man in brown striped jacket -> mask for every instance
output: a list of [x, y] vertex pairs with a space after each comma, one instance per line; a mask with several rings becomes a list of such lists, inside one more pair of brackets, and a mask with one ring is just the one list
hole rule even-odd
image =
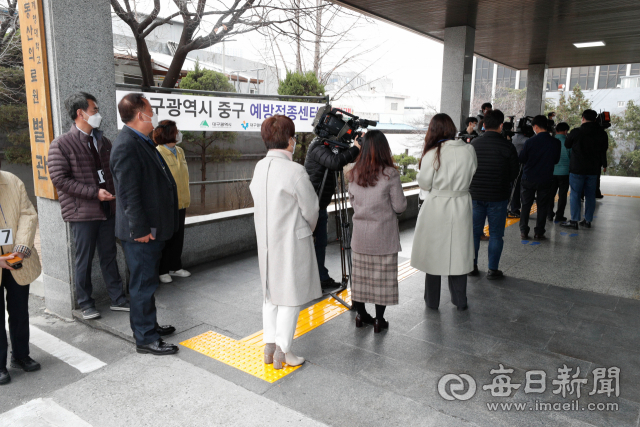
[[65, 101], [65, 106], [71, 119], [75, 122], [68, 132], [55, 139], [50, 145], [49, 154], [49, 168], [51, 179], [59, 194], [63, 220], [70, 223], [74, 234], [76, 249], [76, 269], [75, 280], [77, 301], [85, 320], [99, 317], [92, 294], [91, 269], [94, 254], [97, 246], [102, 272], [111, 301], [111, 310], [129, 312], [129, 304], [126, 299], [116, 260], [117, 253], [115, 235], [115, 191], [109, 162], [112, 143], [98, 130], [101, 119], [98, 109], [96, 98], [87, 93], [81, 92], [73, 95]]

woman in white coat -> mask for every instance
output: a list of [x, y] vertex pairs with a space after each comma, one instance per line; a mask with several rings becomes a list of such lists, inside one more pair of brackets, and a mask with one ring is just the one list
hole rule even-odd
[[318, 198], [303, 165], [291, 161], [296, 143], [294, 122], [286, 116], [274, 115], [263, 122], [261, 129], [262, 138], [268, 150], [267, 156], [257, 163], [250, 188], [255, 208], [254, 217], [257, 239], [260, 273], [263, 291], [263, 337], [265, 344], [265, 364], [273, 363], [274, 369], [282, 369], [283, 365], [295, 366], [303, 364], [304, 358], [293, 355], [291, 349], [300, 307], [312, 300], [322, 296], [321, 288], [312, 235], [317, 222], [319, 209]]
[[461, 140], [455, 140], [456, 128], [450, 117], [445, 114], [436, 114], [430, 122], [426, 136], [417, 180], [421, 190], [429, 192], [420, 210], [416, 226], [412, 250], [411, 266], [427, 273], [425, 287], [425, 301], [429, 308], [438, 309], [440, 300], [441, 276], [447, 275], [452, 302], [460, 310], [467, 310], [466, 286], [467, 282], [467, 274], [473, 270], [474, 250], [472, 227], [472, 200], [468, 190], [477, 166], [477, 159], [473, 146]]

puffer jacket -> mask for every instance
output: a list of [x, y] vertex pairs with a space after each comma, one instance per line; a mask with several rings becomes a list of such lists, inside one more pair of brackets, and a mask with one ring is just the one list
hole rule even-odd
[[554, 137], [560, 141], [561, 145], [561, 153], [559, 162], [555, 165], [553, 174], [557, 176], [564, 176], [569, 175], [570, 160], [570, 156], [571, 150], [566, 148], [564, 144], [566, 140], [566, 135], [558, 134]]
[[502, 137], [500, 133], [492, 131], [487, 131], [481, 136], [474, 139], [471, 143], [475, 150], [477, 159], [477, 169], [471, 182], [469, 190], [473, 200], [492, 202], [508, 200], [511, 193], [511, 184], [517, 177], [519, 170], [518, 154], [514, 145], [509, 141]]
[[361, 150], [355, 146], [345, 150], [339, 151], [323, 144], [320, 138], [315, 138], [311, 143], [308, 148], [304, 166], [309, 176], [316, 193], [320, 190], [325, 174], [325, 170], [329, 170], [322, 193], [319, 197], [319, 209], [322, 210], [327, 208], [335, 191], [336, 183], [334, 171], [339, 171], [348, 164], [355, 161]]
[[571, 149], [570, 166], [570, 173], [582, 175], [597, 175], [601, 173], [601, 168], [607, 166], [606, 153], [608, 146], [608, 135], [596, 122], [585, 122], [578, 128], [572, 130], [567, 137], [565, 143], [566, 148]]
[[[106, 216], [101, 206], [102, 202], [98, 198], [99, 187], [95, 161], [87, 142], [87, 136], [83, 133], [73, 124], [68, 132], [53, 140], [50, 146], [48, 159], [50, 176], [53, 184], [58, 192], [63, 220], [69, 222], [105, 220]], [[115, 190], [110, 165], [111, 143], [100, 130], [94, 129], [93, 133], [98, 143], [98, 150], [103, 167], [106, 189], [110, 194], [115, 194]], [[116, 213], [116, 201], [110, 201], [111, 215]]]

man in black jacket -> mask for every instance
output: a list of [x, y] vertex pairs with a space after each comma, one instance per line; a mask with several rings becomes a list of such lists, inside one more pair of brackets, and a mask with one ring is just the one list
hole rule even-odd
[[125, 96], [118, 105], [120, 117], [126, 125], [118, 134], [111, 153], [111, 168], [118, 202], [116, 206], [116, 236], [121, 240], [130, 272], [130, 321], [137, 346], [137, 352], [159, 355], [175, 354], [178, 350], [177, 346], [164, 342], [159, 336], [174, 333], [174, 326], [158, 326], [154, 294], [159, 284], [159, 265], [164, 245], [178, 229], [178, 201], [176, 184], [168, 167], [152, 141], [147, 135], [157, 126], [157, 119], [148, 100], [141, 93], [132, 93]]
[[[565, 147], [571, 149], [570, 164], [570, 185], [571, 189], [570, 200], [571, 220], [559, 224], [563, 227], [578, 229], [578, 223], [590, 229], [595, 207], [596, 188], [599, 173], [604, 164], [606, 168], [606, 151], [608, 147], [608, 135], [595, 121], [597, 117], [596, 111], [588, 109], [583, 112], [582, 119], [582, 125], [578, 128], [572, 130], [566, 138]], [[584, 221], [580, 222], [581, 210], [581, 204], [580, 197], [584, 190], [585, 206]]]
[[489, 226], [489, 245], [488, 249], [489, 267], [487, 278], [492, 280], [504, 276], [498, 268], [503, 246], [503, 239], [507, 214], [507, 207], [513, 182], [517, 177], [519, 170], [518, 156], [514, 145], [501, 135], [505, 115], [499, 110], [494, 110], [486, 113], [484, 117], [485, 133], [471, 142], [476, 152], [478, 166], [470, 186], [470, 191], [473, 203], [473, 224], [475, 255], [474, 269], [470, 275], [479, 275], [477, 264], [480, 241], [487, 218]]
[[559, 162], [561, 153], [560, 141], [549, 134], [548, 129], [548, 119], [541, 114], [533, 118], [532, 126], [536, 136], [527, 140], [519, 156], [520, 161], [523, 165], [521, 188], [522, 209], [520, 219], [521, 238], [526, 240], [530, 229], [528, 224], [531, 208], [535, 198], [537, 203], [537, 217], [534, 238], [540, 240], [544, 239], [547, 214], [553, 178], [554, 166]]
[[304, 166], [317, 193], [319, 193], [326, 173], [326, 178], [322, 192], [319, 196], [319, 218], [314, 233], [314, 244], [323, 292], [327, 292], [337, 289], [340, 285], [329, 276], [328, 268], [324, 267], [327, 242], [327, 224], [328, 220], [327, 207], [330, 203], [336, 188], [335, 172], [342, 170], [344, 166], [354, 161], [360, 153], [360, 145], [356, 140], [353, 146], [346, 150], [340, 150], [326, 146], [320, 138], [315, 138], [311, 143], [308, 148]]

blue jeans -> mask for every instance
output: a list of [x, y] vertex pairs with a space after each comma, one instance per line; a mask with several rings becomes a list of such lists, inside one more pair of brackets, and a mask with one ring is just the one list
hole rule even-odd
[[587, 222], [592, 222], [595, 209], [595, 202], [596, 188], [598, 177], [597, 175], [582, 175], [570, 173], [570, 185], [571, 189], [570, 196], [570, 203], [571, 221], [580, 221], [581, 217], [581, 195], [584, 190], [585, 206], [585, 210], [584, 217]]
[[130, 322], [134, 337], [137, 345], [146, 345], [154, 342], [160, 338], [156, 330], [157, 322], [157, 315], [154, 295], [159, 285], [159, 268], [163, 249], [165, 245], [164, 241], [151, 240], [147, 243], [122, 241], [126, 261], [130, 271], [129, 289], [130, 293]]
[[488, 217], [489, 229], [489, 241], [488, 248], [489, 270], [498, 270], [499, 263], [503, 247], [503, 238], [506, 224], [508, 200], [492, 202], [473, 200], [473, 229], [475, 254], [474, 265], [477, 265], [480, 242], [480, 237], [482, 236], [485, 224], [485, 221]]
[[314, 238], [314, 244], [317, 262], [321, 281], [325, 281], [330, 279], [328, 270], [325, 266], [326, 247], [328, 240], [327, 234], [328, 214], [326, 209], [320, 209], [317, 224], [313, 234]]

